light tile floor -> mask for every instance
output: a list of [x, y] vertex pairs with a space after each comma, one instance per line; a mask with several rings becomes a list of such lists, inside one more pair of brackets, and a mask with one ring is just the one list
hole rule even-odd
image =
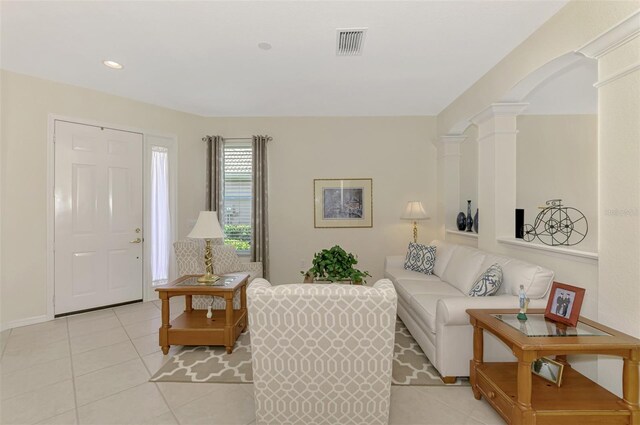
[[[11, 330], [0, 333], [0, 423], [5, 425], [22, 424], [201, 424], [254, 424], [253, 385], [244, 384], [149, 383], [150, 376], [180, 348], [174, 347], [169, 356], [163, 356], [158, 345], [157, 333], [160, 323], [159, 301], [102, 310]], [[415, 424], [491, 425], [504, 423], [485, 401], [475, 401], [469, 387], [405, 387], [393, 386], [392, 390], [390, 424]], [[181, 313], [183, 300], [177, 297], [172, 300], [172, 315]]]

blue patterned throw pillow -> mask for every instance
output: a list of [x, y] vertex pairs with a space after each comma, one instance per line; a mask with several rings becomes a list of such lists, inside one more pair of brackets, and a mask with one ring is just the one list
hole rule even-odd
[[429, 246], [416, 243], [409, 243], [408, 250], [405, 260], [404, 267], [405, 269], [423, 273], [429, 275], [433, 273], [436, 255], [436, 246]]
[[491, 266], [483, 273], [479, 277], [474, 284], [469, 293], [469, 296], [475, 297], [480, 296], [491, 296], [498, 292], [503, 280], [503, 272], [501, 266], [496, 263]]

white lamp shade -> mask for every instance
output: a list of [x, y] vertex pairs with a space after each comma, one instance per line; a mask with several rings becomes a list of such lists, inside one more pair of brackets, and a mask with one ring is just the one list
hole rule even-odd
[[205, 239], [210, 239], [223, 238], [224, 234], [221, 228], [215, 211], [201, 211], [197, 221], [191, 232], [187, 236], [188, 238]]
[[409, 201], [407, 205], [403, 215], [401, 217], [402, 219], [419, 220], [427, 219], [428, 216], [421, 202], [419, 201]]

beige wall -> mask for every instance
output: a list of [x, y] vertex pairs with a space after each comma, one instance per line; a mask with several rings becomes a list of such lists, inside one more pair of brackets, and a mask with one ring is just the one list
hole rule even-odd
[[[517, 118], [517, 189], [516, 196], [517, 208], [525, 208], [525, 223], [533, 224], [537, 214], [541, 211], [538, 207], [543, 205], [546, 200], [558, 198], [562, 199], [564, 205], [576, 208], [584, 214], [589, 224], [589, 231], [586, 238], [574, 248], [582, 250], [597, 252], [598, 196], [598, 174], [597, 115], [522, 115]], [[533, 243], [542, 243], [536, 239]]]
[[[434, 215], [436, 195], [436, 149], [430, 142], [435, 134], [435, 117], [307, 118], [284, 118], [213, 118], [208, 121], [208, 132], [231, 137], [239, 137], [255, 134], [269, 134], [274, 139], [269, 145], [269, 200], [270, 222], [271, 278], [274, 283], [289, 283], [302, 281], [299, 271], [309, 267], [314, 252], [338, 244], [359, 256], [359, 267], [371, 272], [374, 281], [382, 277], [385, 255], [406, 253], [406, 245], [412, 237], [411, 224], [399, 218], [408, 200], [420, 200]], [[373, 178], [373, 229], [315, 229], [313, 222], [313, 178], [346, 178], [351, 177]], [[419, 240], [425, 243], [435, 236], [435, 220], [419, 222]]]
[[[200, 150], [198, 143], [204, 132], [202, 118], [94, 91], [47, 81], [9, 72], [1, 71], [2, 89], [2, 207], [1, 311], [0, 320], [3, 326], [19, 320], [38, 317], [46, 314], [46, 196], [51, 196], [46, 189], [47, 122], [49, 114], [56, 114], [175, 135], [179, 138], [179, 169], [188, 171], [179, 175], [179, 217], [189, 216], [203, 204], [202, 183], [204, 179], [204, 159], [198, 157]], [[201, 165], [195, 168], [191, 163], [199, 159]], [[181, 219], [181, 233], [185, 226]]]
[[[633, 72], [627, 72], [640, 62], [640, 36], [606, 53], [599, 61], [599, 80], [604, 82], [599, 88], [599, 166], [600, 230], [599, 234], [600, 256], [600, 267], [599, 271], [600, 287], [598, 306], [599, 319], [607, 325], [640, 338], [640, 166], [640, 94], [640, 70], [636, 67]], [[620, 391], [621, 384], [619, 371], [621, 366], [619, 359], [608, 359], [599, 361], [599, 379], [609, 389]]]
[[[2, 230], [0, 320], [3, 326], [46, 315], [46, 152], [48, 115], [53, 114], [177, 135], [179, 158], [178, 192], [179, 238], [187, 234], [204, 205], [205, 161], [205, 146], [201, 139], [204, 134], [220, 134], [231, 138], [269, 133], [275, 139], [269, 144], [270, 168], [270, 219], [272, 280], [276, 283], [301, 281], [299, 271], [309, 267], [314, 252], [337, 243], [359, 255], [361, 268], [371, 272], [375, 279], [382, 278], [384, 255], [404, 253], [411, 236], [410, 224], [399, 219], [407, 200], [421, 200], [429, 208], [435, 204], [435, 148], [430, 142], [435, 135], [435, 117], [319, 118], [204, 118], [93, 91], [3, 71], [1, 75], [2, 91]], [[313, 229], [313, 178], [369, 177], [373, 179], [374, 227], [370, 229]], [[420, 241], [427, 241], [434, 237], [434, 220], [420, 223]]]
[[[478, 206], [478, 152], [477, 129], [476, 125], [471, 125], [465, 132], [466, 140], [460, 145], [460, 211], [467, 212], [467, 200], [472, 200], [472, 213], [475, 214], [475, 211]], [[455, 229], [455, 223], [450, 227]]]

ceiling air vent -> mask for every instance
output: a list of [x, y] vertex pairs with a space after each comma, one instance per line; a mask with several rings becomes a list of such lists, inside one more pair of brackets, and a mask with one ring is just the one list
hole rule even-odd
[[349, 29], [337, 29], [337, 39], [336, 56], [354, 56], [361, 55], [366, 32], [367, 28], [353, 28]]

